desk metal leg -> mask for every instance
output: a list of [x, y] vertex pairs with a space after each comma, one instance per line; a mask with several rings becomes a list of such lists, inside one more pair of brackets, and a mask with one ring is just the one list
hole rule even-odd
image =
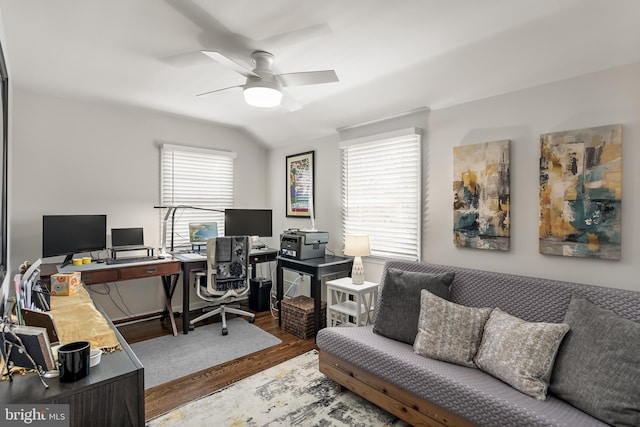
[[320, 329], [321, 323], [321, 295], [322, 291], [321, 286], [321, 278], [316, 275], [312, 275], [314, 276], [310, 276], [310, 291], [311, 297], [314, 301], [314, 318], [315, 334], [317, 334]]
[[281, 304], [283, 297], [283, 269], [281, 264], [278, 259], [276, 270], [276, 307], [278, 311], [278, 323], [279, 327], [282, 327], [282, 319]]
[[172, 307], [172, 298], [179, 278], [179, 274], [175, 274], [171, 275], [166, 275], [162, 276], [162, 282], [165, 294], [165, 307], [162, 318], [164, 319], [167, 312], [171, 322], [172, 332], [174, 336], [178, 335], [176, 326], [175, 319]]
[[182, 316], [183, 326], [183, 334], [188, 334], [189, 330], [189, 325], [190, 315], [189, 311], [190, 299], [190, 286], [189, 288], [190, 273], [191, 269], [189, 268], [187, 262], [187, 266], [183, 270], [182, 275], [183, 273], [183, 312]]

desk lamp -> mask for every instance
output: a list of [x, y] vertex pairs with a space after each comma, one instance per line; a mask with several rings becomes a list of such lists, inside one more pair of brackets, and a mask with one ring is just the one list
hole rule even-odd
[[365, 235], [346, 235], [344, 254], [350, 256], [354, 256], [352, 272], [352, 284], [364, 284], [364, 268], [361, 257], [370, 255], [370, 249], [369, 236]]

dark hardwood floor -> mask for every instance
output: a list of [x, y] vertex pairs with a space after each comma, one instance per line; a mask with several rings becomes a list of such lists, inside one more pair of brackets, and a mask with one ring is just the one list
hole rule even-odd
[[[266, 349], [196, 373], [156, 386], [145, 391], [145, 419], [149, 420], [165, 413], [188, 402], [208, 395], [219, 389], [313, 349], [317, 348], [315, 344], [315, 338], [303, 340], [289, 333], [278, 327], [278, 320], [273, 318], [270, 311], [256, 313], [255, 325], [280, 339], [282, 343]], [[118, 329], [125, 339], [131, 344], [171, 333], [169, 323], [158, 319], [153, 319], [127, 325], [119, 325]], [[176, 319], [178, 330], [182, 332], [182, 317]], [[219, 321], [220, 316], [214, 316], [213, 321]]]

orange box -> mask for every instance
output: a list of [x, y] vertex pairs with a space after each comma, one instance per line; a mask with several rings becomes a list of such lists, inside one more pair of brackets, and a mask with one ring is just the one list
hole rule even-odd
[[77, 293], [81, 285], [81, 272], [75, 272], [73, 273], [59, 273], [51, 275], [51, 295], [56, 296], [67, 296], [72, 295]]

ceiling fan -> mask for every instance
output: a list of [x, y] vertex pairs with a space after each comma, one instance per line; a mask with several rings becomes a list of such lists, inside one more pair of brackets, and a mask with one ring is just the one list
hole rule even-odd
[[271, 53], [257, 49], [250, 55], [255, 66], [253, 70], [237, 61], [231, 59], [217, 51], [202, 50], [201, 52], [220, 64], [228, 67], [247, 78], [245, 84], [218, 89], [198, 94], [199, 97], [208, 95], [218, 92], [242, 87], [245, 101], [252, 106], [264, 108], [276, 107], [281, 104], [290, 111], [294, 111], [302, 107], [296, 100], [283, 90], [283, 87], [310, 85], [338, 82], [338, 78], [334, 70], [329, 70], [274, 74], [272, 68], [274, 57]]

